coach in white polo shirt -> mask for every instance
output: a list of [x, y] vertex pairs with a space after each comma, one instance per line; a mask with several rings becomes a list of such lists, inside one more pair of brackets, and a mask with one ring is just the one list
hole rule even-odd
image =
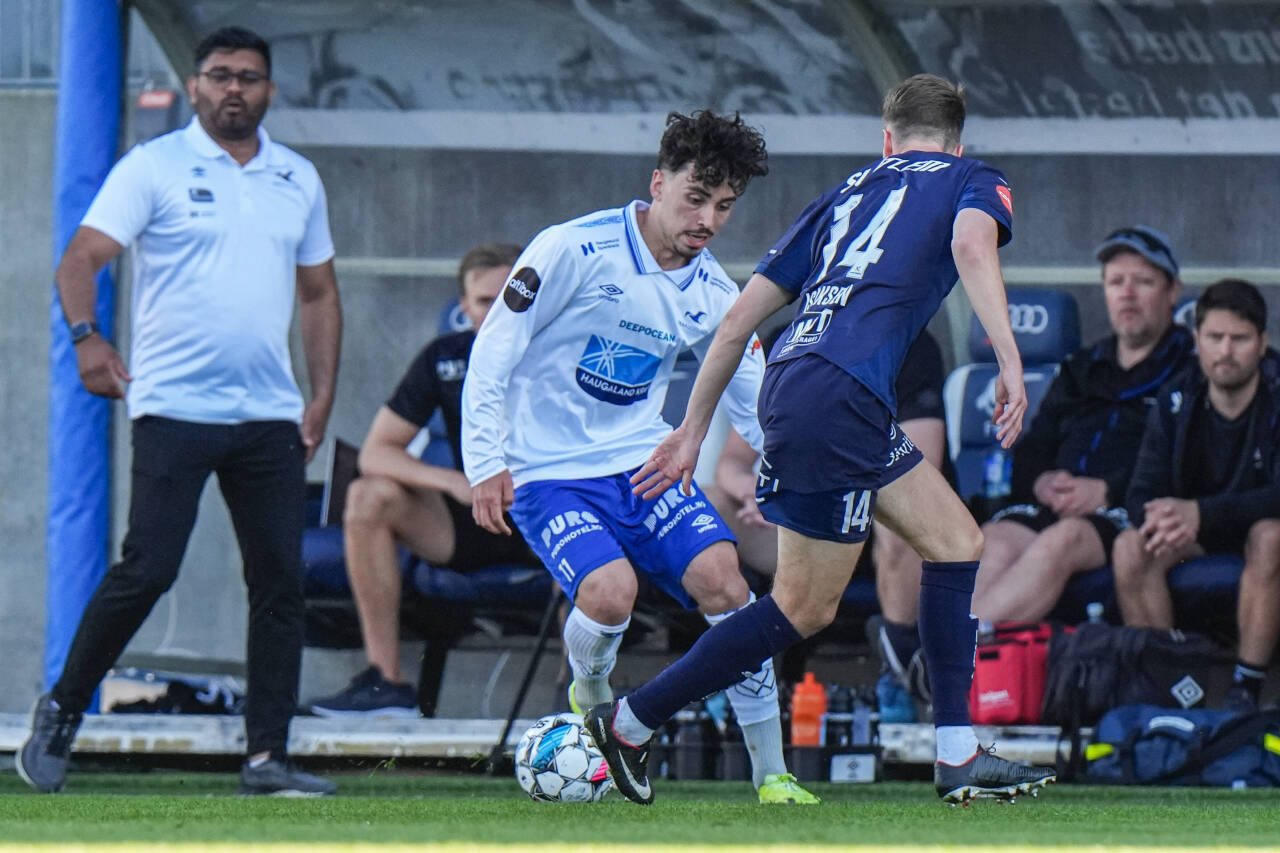
[[[86, 390], [108, 398], [126, 397], [133, 429], [132, 500], [121, 561], [111, 567], [86, 607], [59, 681], [36, 704], [32, 735], [17, 757], [21, 775], [36, 789], [50, 793], [63, 787], [71, 742], [93, 692], [158, 599], [174, 582], [195, 520], [200, 493], [211, 472], [216, 474], [240, 544], [249, 596], [247, 736], [248, 758], [241, 771], [241, 793], [332, 794], [333, 783], [299, 770], [286, 760], [285, 747], [297, 697], [303, 630], [301, 566], [305, 465], [322, 438], [333, 400], [341, 332], [341, 314], [323, 186], [311, 162], [269, 139], [259, 125], [274, 93], [268, 44], [253, 32], [233, 27], [218, 30], [199, 44], [186, 90], [197, 115], [187, 127], [135, 147], [113, 168], [70, 243], [55, 276]], [[131, 369], [95, 327], [95, 274], [129, 245], [134, 268]], [[287, 338], [296, 294], [312, 397], [305, 405], [293, 375]]]

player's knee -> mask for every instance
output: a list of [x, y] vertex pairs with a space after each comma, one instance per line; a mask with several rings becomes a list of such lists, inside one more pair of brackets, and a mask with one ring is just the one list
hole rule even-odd
[[1246, 565], [1250, 570], [1270, 576], [1280, 575], [1280, 520], [1264, 519], [1254, 523], [1249, 530], [1245, 546]]
[[607, 625], [621, 624], [629, 618], [633, 609], [637, 592], [637, 586], [634, 574], [630, 572], [610, 572], [603, 569], [590, 573], [579, 586], [573, 603], [584, 614], [596, 622]]
[[402, 487], [393, 481], [383, 478], [366, 476], [357, 478], [350, 483], [347, 494], [343, 519], [345, 524], [364, 525], [385, 523], [402, 491]]
[[1136, 528], [1123, 530], [1116, 538], [1112, 551], [1112, 560], [1116, 589], [1121, 589], [1132, 585], [1138, 581], [1144, 573], [1147, 561], [1144, 552], [1142, 535]]
[[749, 602], [750, 589], [740, 574], [736, 573], [725, 578], [721, 583], [712, 585], [695, 596], [700, 611], [709, 616], [725, 613], [738, 609]]
[[717, 543], [702, 554], [688, 567], [682, 579], [682, 586], [697, 603], [700, 611], [707, 615], [715, 615], [733, 610], [746, 604], [749, 599], [750, 590], [740, 571], [735, 550], [727, 543]]

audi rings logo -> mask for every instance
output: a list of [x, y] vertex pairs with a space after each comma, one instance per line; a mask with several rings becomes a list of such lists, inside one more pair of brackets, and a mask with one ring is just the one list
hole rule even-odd
[[1047, 329], [1049, 321], [1048, 309], [1042, 305], [1034, 304], [1010, 303], [1008, 307], [1010, 321], [1014, 334], [1039, 335]]

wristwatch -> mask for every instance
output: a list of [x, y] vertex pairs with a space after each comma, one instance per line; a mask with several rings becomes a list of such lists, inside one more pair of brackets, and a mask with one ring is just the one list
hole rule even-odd
[[89, 337], [99, 332], [99, 328], [96, 322], [92, 321], [82, 321], [69, 325], [69, 331], [73, 345], [77, 344]]

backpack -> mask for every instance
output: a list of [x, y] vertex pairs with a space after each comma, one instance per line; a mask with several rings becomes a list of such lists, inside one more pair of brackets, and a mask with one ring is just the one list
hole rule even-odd
[[1212, 710], [1175, 710], [1149, 705], [1126, 705], [1107, 712], [1099, 722], [1093, 742], [1085, 750], [1086, 767], [1083, 781], [1104, 784], [1189, 785], [1241, 787], [1275, 787], [1280, 785], [1280, 711], [1275, 710], [1244, 715]]
[[1204, 699], [1211, 665], [1224, 655], [1216, 645], [1201, 635], [1179, 631], [1114, 626], [1102, 623], [1084, 623], [1073, 633], [1055, 633], [1050, 642], [1041, 717], [1045, 724], [1058, 725], [1069, 731], [1095, 723], [1110, 709], [1129, 704], [1147, 704], [1186, 709], [1200, 705]]

